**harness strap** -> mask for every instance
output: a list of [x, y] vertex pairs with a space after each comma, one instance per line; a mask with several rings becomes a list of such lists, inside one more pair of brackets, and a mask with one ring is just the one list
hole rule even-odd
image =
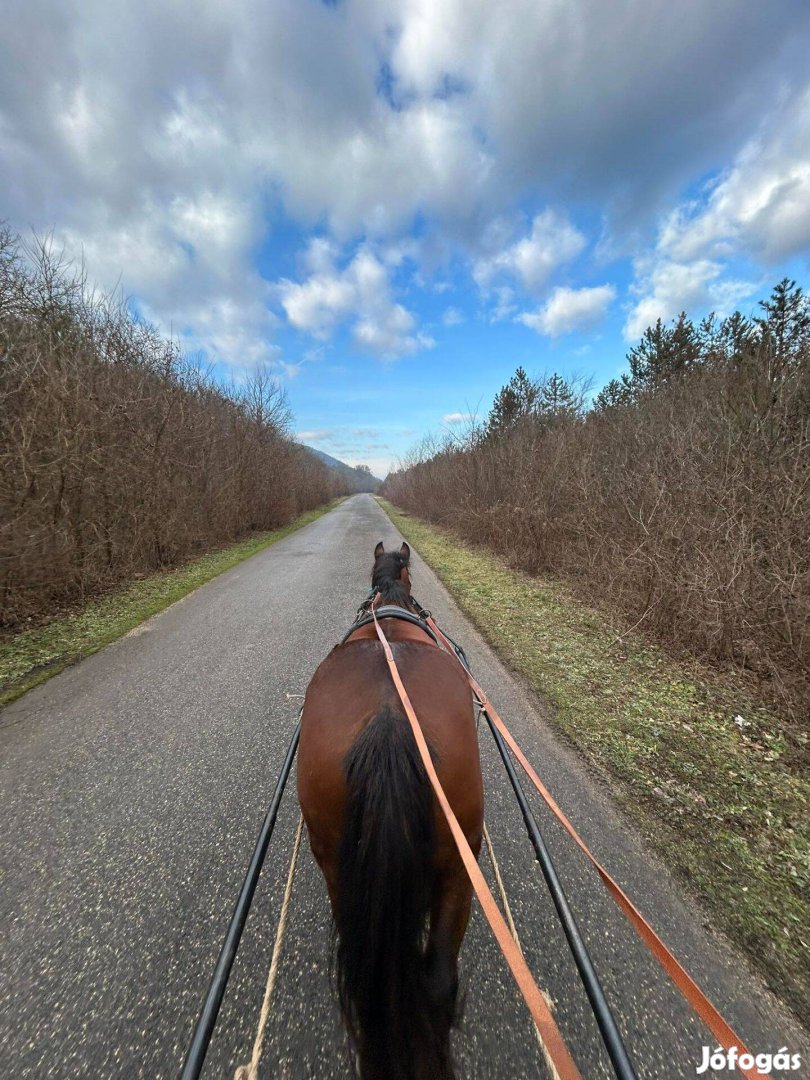
[[480, 904], [546, 1046], [560, 1080], [583, 1080], [544, 999], [488, 887], [481, 870], [442, 787], [432, 761], [422, 729], [401, 678], [388, 641], [377, 618], [377, 612], [371, 608], [372, 615], [377, 634], [382, 645], [390, 673], [408, 719], [423, 763], [437, 799], [445, 817]]
[[[395, 618], [409, 623], [416, 626], [426, 634], [437, 645], [441, 644], [434, 630], [427, 624], [425, 620], [414, 613], [395, 605], [386, 605], [375, 608], [369, 607], [364, 614], [360, 614], [341, 640], [341, 644], [345, 643], [351, 635], [361, 628], [374, 622], [375, 618]], [[364, 608], [359, 609], [363, 612]]]
[[[698, 1015], [726, 1051], [737, 1046], [740, 1056], [751, 1054], [741, 1039], [678, 961], [619, 885], [596, 859], [544, 785], [469, 669], [462, 664], [473, 691], [549, 808], [594, 867], [614, 900], [628, 918], [636, 931], [690, 1006]], [[426, 621], [450, 652], [454, 652], [451, 642], [429, 614]], [[744, 1069], [737, 1063], [740, 1072], [750, 1080], [770, 1080], [769, 1075], [752, 1068]]]

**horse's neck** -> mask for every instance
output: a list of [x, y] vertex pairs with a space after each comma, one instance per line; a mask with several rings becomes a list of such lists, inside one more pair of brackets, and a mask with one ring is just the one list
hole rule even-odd
[[397, 607], [413, 613], [414, 606], [409, 595], [402, 586], [397, 583], [392, 586], [389, 592], [381, 589], [374, 607], [392, 606]]

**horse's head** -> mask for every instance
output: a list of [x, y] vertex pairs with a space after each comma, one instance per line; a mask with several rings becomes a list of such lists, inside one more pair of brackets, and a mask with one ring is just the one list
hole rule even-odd
[[409, 570], [410, 548], [404, 541], [397, 553], [386, 553], [381, 540], [376, 546], [374, 552], [374, 565], [372, 573], [372, 588], [379, 591], [383, 603], [399, 604], [406, 607], [410, 606], [411, 579]]

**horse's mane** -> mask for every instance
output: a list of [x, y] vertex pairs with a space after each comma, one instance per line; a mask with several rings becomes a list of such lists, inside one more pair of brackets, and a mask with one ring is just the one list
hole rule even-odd
[[376, 561], [372, 576], [372, 587], [380, 592], [383, 602], [397, 604], [409, 607], [409, 593], [400, 579], [401, 570], [408, 565], [408, 559], [399, 553], [385, 553]]

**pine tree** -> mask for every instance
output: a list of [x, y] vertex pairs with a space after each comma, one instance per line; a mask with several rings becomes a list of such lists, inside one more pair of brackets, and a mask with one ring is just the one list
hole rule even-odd
[[512, 428], [523, 418], [533, 414], [536, 410], [538, 398], [538, 386], [530, 380], [523, 368], [518, 367], [510, 382], [500, 390], [496, 396], [486, 424], [485, 437], [489, 439], [498, 438]]
[[663, 364], [663, 359], [669, 352], [669, 334], [660, 317], [654, 325], [647, 327], [638, 346], [634, 347], [627, 355], [627, 359], [630, 369], [629, 379], [633, 386], [638, 388], [646, 386], [653, 381], [654, 374]]
[[573, 419], [579, 414], [580, 404], [575, 394], [565, 379], [554, 372], [550, 377], [542, 382], [539, 387], [538, 406], [537, 412], [545, 418], [552, 418], [556, 420], [567, 419]]
[[670, 329], [659, 318], [654, 326], [647, 328], [639, 345], [632, 349], [627, 357], [630, 368], [630, 379], [636, 390], [655, 388], [682, 374], [699, 363], [701, 356], [700, 334], [683, 311]]
[[593, 408], [596, 413], [604, 413], [610, 410], [632, 404], [635, 398], [631, 382], [625, 374], [621, 380], [615, 379], [610, 380], [595, 398]]
[[718, 341], [725, 357], [738, 363], [751, 348], [755, 339], [755, 327], [751, 320], [736, 310], [721, 323], [718, 334]]
[[765, 311], [765, 317], [756, 319], [763, 343], [767, 349], [770, 379], [779, 378], [799, 354], [810, 347], [810, 307], [806, 296], [796, 282], [785, 277], [774, 288], [769, 300], [759, 302], [759, 306]]
[[665, 369], [660, 376], [661, 381], [665, 381], [670, 377], [679, 375], [698, 366], [702, 358], [700, 335], [685, 312], [681, 312], [673, 327], [671, 339], [671, 350], [667, 365]]

